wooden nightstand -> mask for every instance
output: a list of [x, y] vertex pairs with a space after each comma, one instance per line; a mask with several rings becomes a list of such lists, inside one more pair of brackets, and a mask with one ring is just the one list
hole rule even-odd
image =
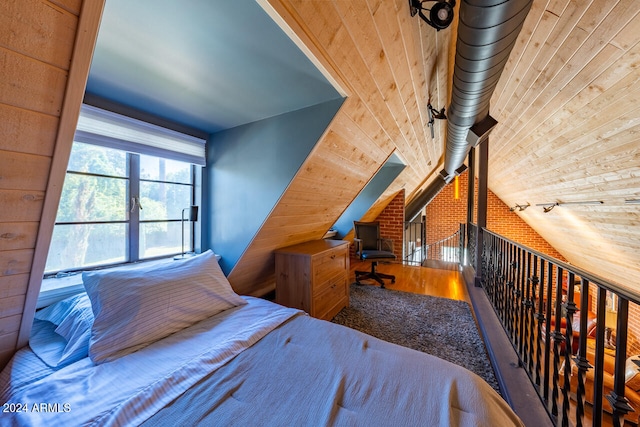
[[291, 307], [302, 309], [314, 317], [327, 320], [331, 320], [340, 310], [349, 305], [349, 285], [348, 281], [349, 273], [349, 242], [338, 240], [316, 240], [275, 250], [276, 298], [276, 303]]

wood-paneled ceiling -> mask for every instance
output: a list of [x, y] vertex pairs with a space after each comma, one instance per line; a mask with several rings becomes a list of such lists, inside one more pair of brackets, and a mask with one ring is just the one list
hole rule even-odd
[[[491, 115], [500, 122], [490, 136], [490, 189], [508, 205], [597, 200], [605, 202], [600, 205], [563, 205], [544, 215], [540, 206], [517, 213], [572, 263], [621, 284], [640, 283], [640, 205], [624, 204], [625, 199], [640, 198], [640, 170], [638, 130], [640, 123], [639, 82], [640, 0], [535, 0], [491, 102]], [[438, 32], [410, 14], [408, 0], [256, 0], [293, 41], [311, 55], [327, 78], [347, 97], [344, 104], [228, 276], [238, 292], [260, 294], [273, 287], [273, 250], [284, 246], [322, 237], [394, 152], [407, 166], [364, 217], [374, 219], [393, 195], [403, 188], [408, 201], [438, 176], [444, 162], [446, 122], [436, 121], [435, 138], [431, 139], [426, 108], [429, 99], [435, 108], [448, 107], [455, 49], [456, 21], [448, 28]], [[215, 31], [214, 25], [201, 31]], [[249, 36], [251, 28], [243, 28]]]

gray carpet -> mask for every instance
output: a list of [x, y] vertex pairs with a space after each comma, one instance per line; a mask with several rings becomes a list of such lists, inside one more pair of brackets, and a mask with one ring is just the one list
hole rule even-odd
[[352, 284], [350, 288], [350, 306], [338, 313], [332, 322], [352, 328], [384, 340], [433, 355], [464, 367], [485, 379], [498, 393], [499, 387], [468, 303], [450, 299], [397, 291], [366, 285]]

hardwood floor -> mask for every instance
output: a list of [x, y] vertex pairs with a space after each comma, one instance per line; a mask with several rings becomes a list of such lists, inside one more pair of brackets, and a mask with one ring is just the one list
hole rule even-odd
[[[377, 267], [378, 272], [390, 274], [397, 276], [394, 285], [385, 280], [385, 287], [389, 289], [427, 295], [442, 297], [470, 302], [465, 283], [461, 273], [457, 270], [446, 270], [429, 268], [418, 266], [410, 266], [399, 263], [392, 263], [384, 264], [380, 263]], [[355, 270], [370, 271], [370, 263], [357, 260], [351, 259], [350, 274], [351, 283], [355, 281]], [[379, 286], [376, 282], [369, 280], [367, 281], [363, 280], [362, 283], [369, 283], [373, 285]]]

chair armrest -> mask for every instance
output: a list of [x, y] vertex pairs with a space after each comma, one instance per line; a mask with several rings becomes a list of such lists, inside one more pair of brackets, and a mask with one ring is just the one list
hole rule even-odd
[[394, 252], [394, 243], [393, 239], [384, 238], [380, 238], [378, 241], [378, 246], [379, 250]]
[[358, 238], [355, 238], [353, 239], [355, 250], [356, 255], [360, 256], [361, 254], [362, 240]]

